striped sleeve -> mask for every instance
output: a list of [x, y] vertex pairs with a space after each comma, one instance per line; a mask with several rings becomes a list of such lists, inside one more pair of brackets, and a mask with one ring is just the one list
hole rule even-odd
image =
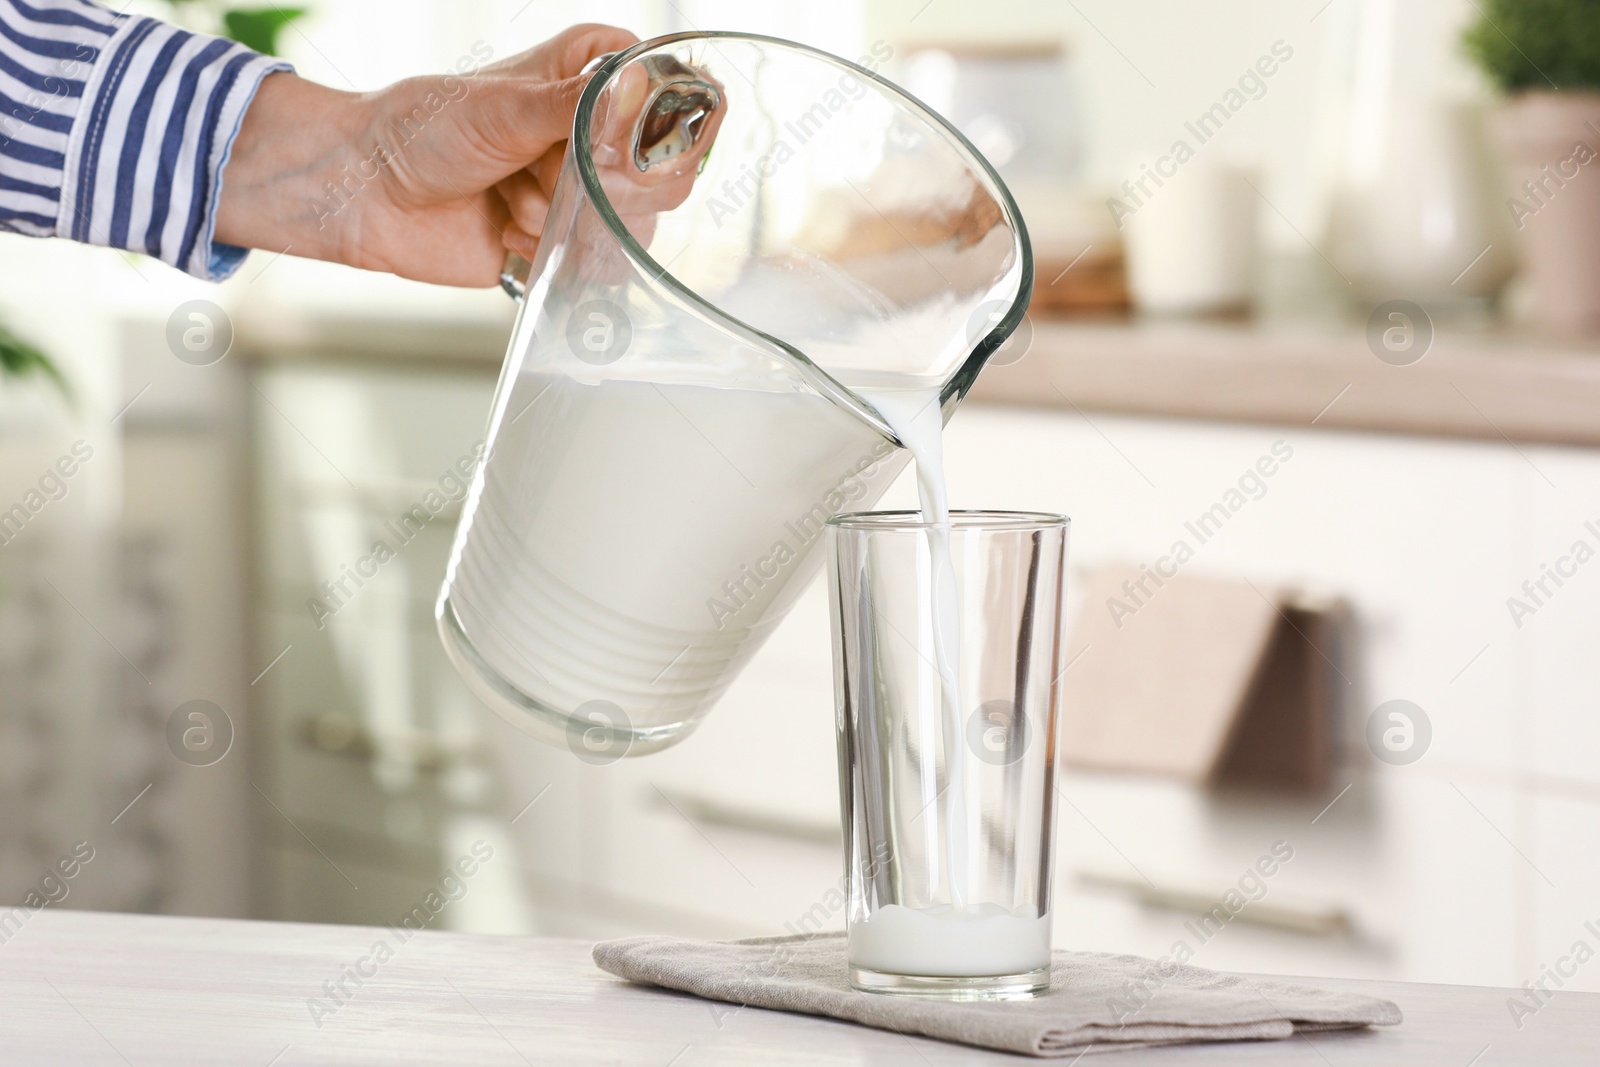
[[214, 231], [222, 173], [242, 118], [264, 75], [289, 66], [223, 39], [188, 32], [150, 18], [118, 14], [88, 0], [0, 0], [0, 229], [41, 237], [53, 236], [145, 253], [199, 277], [220, 281], [238, 268], [248, 250], [214, 242]]

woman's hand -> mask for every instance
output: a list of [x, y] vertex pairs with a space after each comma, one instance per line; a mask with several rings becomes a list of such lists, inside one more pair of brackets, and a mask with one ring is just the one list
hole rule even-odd
[[533, 259], [586, 76], [580, 72], [594, 57], [635, 44], [637, 37], [613, 26], [585, 25], [569, 29], [547, 43], [467, 77], [448, 75], [411, 78], [372, 94], [342, 93], [284, 73], [267, 76], [246, 115], [224, 173], [216, 232], [217, 241], [332, 261], [445, 285], [486, 286], [496, 283], [507, 249]]

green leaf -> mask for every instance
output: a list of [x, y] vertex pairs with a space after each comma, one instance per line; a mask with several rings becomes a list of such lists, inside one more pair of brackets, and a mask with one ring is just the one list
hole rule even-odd
[[17, 379], [23, 379], [37, 375], [45, 376], [54, 384], [64, 398], [70, 402], [74, 399], [72, 387], [54, 361], [37, 347], [19, 337], [3, 325], [0, 325], [0, 375]]
[[265, 55], [277, 55], [278, 34], [286, 27], [307, 14], [307, 8], [270, 8], [236, 9], [226, 11], [223, 16], [225, 32], [231, 39]]

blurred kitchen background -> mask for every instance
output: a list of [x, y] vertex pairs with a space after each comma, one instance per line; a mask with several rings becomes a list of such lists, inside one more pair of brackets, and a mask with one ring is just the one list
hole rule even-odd
[[[698, 27], [763, 31], [857, 58], [881, 41], [894, 51], [885, 72], [949, 114], [1004, 172], [1023, 205], [1039, 261], [1030, 321], [952, 421], [946, 444], [956, 505], [1057, 510], [1073, 516], [1073, 718], [1059, 815], [1058, 944], [1160, 956], [1278, 840], [1295, 851], [1266, 894], [1197, 951], [1195, 963], [1219, 968], [1521, 986], [1600, 920], [1600, 564], [1600, 321], [1600, 104], [1600, 59], [1540, 18], [1503, 20], [1462, 44], [1480, 9], [1473, 0], [993, 1], [472, 0], [307, 0], [309, 13], [277, 31], [276, 47], [306, 75], [337, 87], [371, 88], [482, 53], [504, 58], [577, 21], [616, 22], [644, 36]], [[454, 292], [260, 252], [219, 288], [132, 255], [0, 236], [0, 323], [54, 357], [71, 384], [71, 401], [39, 373], [0, 384], [0, 507], [25, 509], [0, 535], [0, 899], [18, 902], [79, 839], [96, 851], [59, 906], [333, 922], [397, 922], [480, 840], [494, 855], [434, 921], [447, 929], [595, 937], [645, 931], [740, 937], [843, 922], [826, 901], [841, 879], [826, 599], [820, 581], [697, 734], [664, 754], [595, 767], [523, 737], [483, 712], [446, 664], [431, 618], [457, 511], [453, 501], [330, 618], [307, 608], [480, 441], [514, 307], [500, 291]], [[1133, 640], [1099, 639], [1121, 568], [1157, 568], [1181, 538], [1193, 546], [1187, 616]], [[178, 358], [195, 299], [221, 306], [219, 362]], [[1091, 750], [1096, 716], [1143, 724], [1164, 758]], [[1283, 622], [1263, 630], [1207, 624], [1254, 597]], [[220, 12], [197, 2], [135, 8], [203, 24]], [[1231, 516], [1200, 543], [1186, 529], [1221, 501]], [[1567, 986], [1600, 990], [1600, 968]], [[1276, 454], [1273, 475], [1240, 482]]]

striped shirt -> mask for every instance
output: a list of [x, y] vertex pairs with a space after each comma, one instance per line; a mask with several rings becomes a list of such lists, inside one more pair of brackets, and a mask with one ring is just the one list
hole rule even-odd
[[238, 268], [248, 251], [214, 241], [221, 175], [245, 111], [265, 75], [288, 65], [222, 39], [191, 33], [146, 17], [117, 14], [88, 0], [0, 0], [0, 229], [40, 237], [53, 236], [145, 253], [199, 277], [220, 281]]

